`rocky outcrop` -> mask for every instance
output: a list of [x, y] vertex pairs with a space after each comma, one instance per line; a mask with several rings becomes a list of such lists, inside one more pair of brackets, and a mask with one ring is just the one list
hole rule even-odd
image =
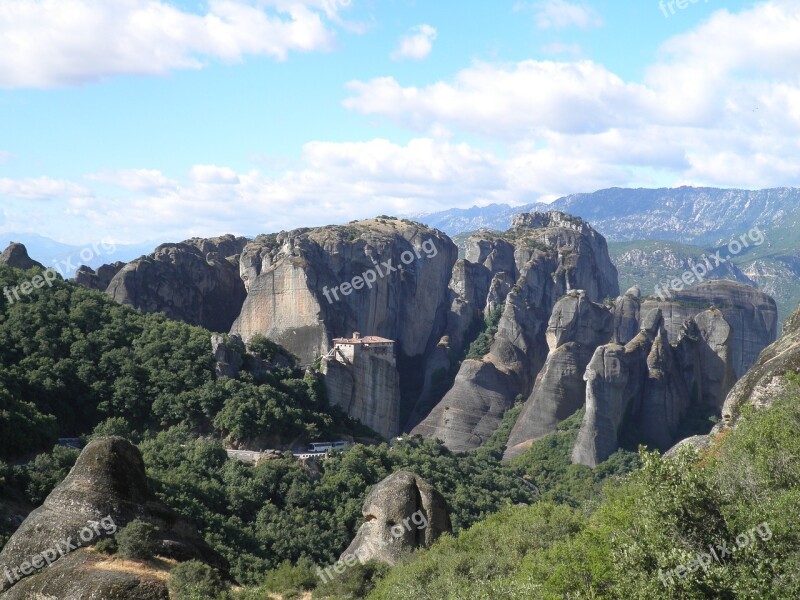
[[444, 497], [422, 478], [411, 472], [402, 471], [394, 473], [376, 485], [366, 498], [363, 508], [364, 523], [360, 527], [354, 540], [342, 555], [342, 561], [354, 555], [361, 563], [372, 560], [395, 565], [404, 554], [422, 548], [430, 547], [441, 534], [452, 531], [448, 508]]
[[676, 343], [685, 322], [704, 310], [710, 308], [717, 308], [733, 329], [734, 335], [730, 342], [732, 367], [737, 378], [742, 376], [756, 361], [761, 351], [776, 339], [778, 317], [775, 301], [768, 295], [752, 287], [732, 281], [710, 281], [685, 290], [669, 292], [670, 296], [665, 299], [649, 298], [642, 305], [642, 314], [655, 308], [661, 309], [664, 319], [665, 327], [671, 343]]
[[572, 461], [594, 467], [619, 448], [620, 431], [625, 421], [636, 429], [648, 444], [665, 450], [674, 444], [682, 421], [691, 409], [703, 414], [720, 413], [724, 399], [741, 373], [745, 373], [756, 356], [775, 334], [777, 315], [774, 301], [759, 291], [734, 282], [714, 281], [686, 290], [674, 292], [669, 300], [648, 299], [641, 304], [641, 332], [625, 346], [615, 343], [598, 348], [586, 371], [586, 411]]
[[241, 340], [235, 336], [230, 336], [226, 342], [225, 336], [219, 335], [211, 335], [212, 354], [215, 362], [215, 372], [218, 377], [228, 377], [233, 379], [237, 378], [243, 364], [243, 358], [245, 354], [245, 347]]
[[100, 555], [84, 549], [79, 549], [61, 559], [41, 572], [22, 580], [0, 597], [4, 600], [106, 599], [121, 600], [169, 600], [169, 594], [166, 582], [163, 577], [163, 573], [136, 565], [127, 565], [109, 560]]
[[788, 385], [787, 374], [800, 372], [800, 308], [785, 321], [782, 337], [763, 351], [754, 365], [735, 385], [725, 400], [722, 410], [722, 425], [717, 429], [725, 429], [735, 426], [743, 405], [749, 404], [759, 408], [768, 408], [786, 389]]
[[[82, 452], [66, 479], [53, 490], [42, 506], [32, 512], [0, 552], [0, 573], [6, 569], [13, 574], [14, 586], [7, 578], [0, 578], [0, 592], [24, 583], [26, 589], [50, 589], [49, 581], [59, 574], [68, 580], [73, 569], [65, 567], [83, 559], [70, 557], [69, 551], [90, 547], [102, 538], [113, 534], [134, 519], [141, 519], [158, 526], [160, 540], [158, 554], [179, 560], [198, 559], [224, 570], [226, 566], [223, 559], [207, 546], [195, 528], [161, 503], [149, 488], [141, 455], [136, 447], [123, 438], [111, 437], [92, 441]], [[32, 574], [22, 572], [19, 567], [28, 561], [40, 568]], [[53, 561], [33, 563], [33, 559], [43, 553], [52, 556]], [[57, 589], [70, 589], [70, 581], [62, 581]], [[84, 573], [78, 576], [92, 578]]]
[[654, 342], [659, 337], [664, 338], [663, 321], [659, 310], [643, 325], [640, 333], [625, 346], [612, 343], [597, 348], [585, 372], [586, 388], [585, 414], [572, 457], [573, 462], [593, 467], [603, 461], [618, 449], [619, 431], [627, 412], [641, 407], [641, 398], [644, 394], [647, 375], [646, 362]]
[[570, 416], [582, 407], [585, 401], [586, 387], [583, 375], [596, 347], [609, 341], [616, 321], [614, 315], [607, 307], [591, 302], [583, 291], [575, 291], [558, 301], [554, 307], [545, 336], [550, 350], [545, 364], [511, 432], [504, 458], [509, 459], [529, 448], [532, 442], [556, 430], [559, 423]]
[[[432, 411], [411, 433], [440, 438], [452, 451], [463, 451], [480, 445], [497, 427], [504, 412], [511, 406], [518, 395], [528, 397], [549, 352], [545, 334], [555, 302], [571, 290], [583, 290], [587, 299], [595, 301], [619, 294], [615, 270], [609, 259], [605, 240], [584, 222], [561, 213], [552, 212], [519, 215], [512, 228], [500, 238], [484, 231], [471, 240], [466, 256], [479, 260], [486, 269], [501, 267], [506, 270], [493, 273], [485, 307], [502, 306], [502, 314], [488, 354], [482, 358], [463, 360], [453, 386]], [[508, 258], [513, 247], [513, 262]]]
[[30, 258], [28, 255], [26, 247], [22, 244], [12, 242], [0, 255], [0, 265], [6, 265], [10, 267], [25, 270], [30, 269], [34, 267], [45, 268], [42, 264]]
[[295, 230], [271, 236], [259, 236], [244, 249], [241, 261], [241, 276], [248, 290], [247, 298], [231, 330], [247, 342], [257, 332], [280, 344], [299, 357], [302, 364], [309, 364], [330, 350], [332, 339], [357, 331], [395, 340], [400, 361], [410, 357], [420, 357], [432, 350], [445, 331], [447, 310], [449, 306], [448, 285], [457, 256], [457, 249], [450, 239], [440, 232], [409, 221], [387, 218], [380, 218], [339, 226]]
[[100, 291], [105, 291], [108, 287], [113, 279], [125, 265], [125, 262], [118, 261], [112, 264], [106, 264], [98, 267], [97, 271], [87, 266], [80, 266], [75, 273], [74, 282], [83, 287]]
[[145, 312], [161, 312], [174, 319], [201, 326], [216, 332], [227, 332], [239, 314], [246, 295], [245, 287], [239, 275], [239, 255], [248, 240], [227, 235], [218, 238], [204, 239], [194, 238], [178, 244], [162, 244], [150, 255], [136, 260], [126, 265], [113, 277], [106, 291], [118, 303], [134, 307]]
[[395, 358], [391, 349], [370, 347], [366, 344], [362, 344], [349, 355], [337, 348], [322, 360], [322, 372], [324, 376], [328, 399], [332, 404], [340, 406], [348, 415], [358, 420], [385, 438], [389, 438], [400, 433], [400, 387]]

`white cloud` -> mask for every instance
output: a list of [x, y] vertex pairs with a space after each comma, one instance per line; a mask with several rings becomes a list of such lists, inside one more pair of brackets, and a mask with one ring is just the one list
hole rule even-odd
[[152, 169], [129, 169], [131, 170], [110, 171], [106, 171], [90, 175], [86, 179], [112, 185], [134, 191], [152, 191], [168, 189], [176, 187], [177, 183], [164, 176], [160, 171]]
[[343, 101], [346, 107], [367, 114], [382, 114], [421, 131], [426, 131], [433, 125], [456, 126], [493, 137], [528, 138], [541, 129], [569, 132], [599, 131], [629, 121], [645, 90], [640, 85], [627, 83], [601, 65], [591, 61], [561, 62], [527, 60], [511, 65], [478, 63], [458, 73], [453, 82], [438, 82], [423, 88], [403, 87], [392, 77], [379, 78], [366, 82], [354, 81], [347, 85], [355, 94]]
[[543, 0], [533, 4], [534, 17], [536, 25], [539, 29], [554, 29], [558, 30], [573, 27], [585, 29], [603, 26], [603, 20], [592, 7], [584, 3], [579, 4], [561, 0]]
[[4, 0], [0, 4], [0, 88], [30, 87], [41, 88], [76, 85], [120, 75], [161, 75], [177, 69], [198, 69], [209, 59], [235, 62], [247, 55], [267, 56], [283, 61], [291, 51], [314, 51], [330, 49], [334, 35], [321, 16], [336, 7], [336, 3], [319, 0], [271, 0], [257, 4], [242, 0], [209, 0], [206, 14], [189, 13], [164, 0]]
[[437, 35], [437, 30], [433, 27], [426, 24], [422, 24], [411, 29], [409, 33], [401, 38], [397, 49], [392, 53], [391, 58], [395, 60], [407, 59], [418, 60], [426, 58], [430, 53]]
[[[17, 198], [44, 197], [60, 188], [64, 214], [118, 240], [175, 239], [226, 232], [246, 234], [338, 222], [379, 214], [413, 213], [493, 202], [520, 203], [613, 186], [707, 185], [749, 187], [800, 186], [800, 82], [793, 66], [800, 63], [800, 7], [790, 2], [770, 2], [735, 15], [721, 10], [690, 33], [670, 39], [640, 81], [627, 81], [596, 61], [526, 61], [510, 64], [475, 63], [447, 80], [420, 87], [405, 86], [392, 77], [352, 83], [344, 106], [365, 114], [383, 116], [420, 133], [405, 144], [383, 139], [338, 143], [314, 140], [305, 145], [299, 162], [281, 169], [235, 170], [223, 165], [198, 165], [176, 180], [153, 170], [134, 170], [92, 175], [88, 181], [102, 183], [104, 188], [88, 190], [69, 182], [0, 180], [0, 190]], [[27, 203], [20, 201], [18, 214], [3, 206], [5, 219], [23, 222]], [[463, 138], [478, 139], [469, 144], [459, 142]]]
[[[788, 1], [770, 1], [734, 15], [723, 9], [688, 33], [673, 37], [662, 46], [658, 60], [648, 67], [641, 81], [626, 81], [602, 65], [588, 60], [564, 61], [527, 60], [512, 64], [476, 63], [447, 79], [421, 87], [404, 86], [391, 76], [347, 84], [352, 93], [344, 102], [345, 107], [368, 115], [381, 115], [421, 133], [439, 129], [458, 134], [479, 134], [489, 141], [511, 144], [508, 155], [520, 165], [535, 156], [536, 164], [551, 164], [553, 151], [571, 163], [563, 165], [567, 170], [576, 165], [590, 166], [590, 171], [576, 170], [572, 183], [558, 193], [590, 189], [597, 183], [596, 168], [607, 168], [611, 180], [621, 173], [640, 178], [644, 172], [660, 183], [675, 181], [727, 186], [763, 187], [800, 184], [800, 81], [795, 72], [800, 60], [800, 4]], [[531, 170], [525, 177], [529, 182], [550, 180], [547, 171]]]
[[239, 177], [232, 169], [225, 167], [220, 167], [213, 165], [197, 165], [192, 168], [190, 175], [192, 181], [202, 184], [219, 185], [231, 185], [240, 183]]
[[59, 180], [46, 177], [20, 179], [0, 178], [0, 197], [5, 196], [25, 200], [45, 200], [50, 199], [91, 196], [91, 192], [84, 186], [65, 180]]

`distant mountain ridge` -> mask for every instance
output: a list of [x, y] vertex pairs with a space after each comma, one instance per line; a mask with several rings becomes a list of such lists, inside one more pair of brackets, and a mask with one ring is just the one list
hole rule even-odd
[[[523, 212], [559, 210], [585, 219], [609, 241], [610, 249], [629, 249], [636, 241], [660, 241], [696, 247], [693, 253], [682, 247], [678, 254], [699, 256], [749, 232], [756, 226], [764, 233], [765, 242], [758, 246], [752, 245], [730, 260], [742, 273], [732, 269], [730, 279], [744, 281], [742, 274], [776, 299], [782, 320], [794, 311], [800, 300], [800, 188], [778, 188], [757, 190], [681, 187], [677, 188], [643, 189], [612, 188], [590, 193], [574, 194], [560, 198], [552, 203], [533, 203], [515, 207], [498, 204], [467, 209], [454, 209], [415, 217], [420, 221], [443, 231], [457, 239], [465, 238], [466, 233], [483, 228], [504, 231], [509, 228], [513, 215]], [[622, 283], [644, 279], [646, 283], [680, 275], [681, 271], [659, 260], [658, 251], [643, 243], [633, 265], [620, 260], [621, 252], [614, 257]], [[641, 266], [648, 265], [649, 271]]]
[[714, 245], [732, 236], [741, 234], [756, 225], [767, 228], [789, 224], [797, 224], [800, 217], [800, 188], [778, 188], [757, 190], [681, 187], [675, 188], [643, 189], [612, 188], [590, 193], [573, 194], [558, 199], [551, 203], [532, 203], [514, 207], [503, 204], [449, 210], [415, 216], [422, 222], [439, 229], [451, 236], [483, 228], [505, 230], [510, 227], [513, 216], [521, 212], [558, 210], [586, 219], [610, 241], [631, 241], [639, 239], [656, 239], [701, 245]]

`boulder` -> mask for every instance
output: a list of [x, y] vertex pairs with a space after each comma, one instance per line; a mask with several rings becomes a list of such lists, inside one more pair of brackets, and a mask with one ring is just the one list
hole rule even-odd
[[404, 554], [422, 548], [428, 548], [443, 533], [452, 531], [447, 503], [442, 495], [422, 478], [412, 472], [400, 471], [392, 474], [376, 485], [366, 498], [363, 508], [364, 523], [360, 527], [354, 540], [342, 555], [342, 561], [351, 556], [357, 557], [362, 563], [372, 559], [395, 566]]
[[[124, 438], [109, 437], [94, 440], [85, 447], [68, 476], [52, 491], [43, 504], [29, 515], [0, 552], [0, 574], [6, 570], [20, 576], [12, 578], [15, 587], [26, 580], [26, 575], [18, 571], [20, 565], [41, 553], [62, 548], [64, 552], [51, 553], [56, 560], [30, 576], [41, 581], [49, 579], [51, 573], [63, 573], [66, 578], [72, 570], [61, 568], [61, 560], [74, 560], [66, 548], [68, 539], [75, 550], [90, 547], [102, 538], [115, 533], [134, 519], [141, 519], [158, 526], [160, 539], [158, 554], [180, 560], [198, 559], [223, 570], [227, 567], [224, 560], [207, 545], [194, 527], [160, 502], [148, 486], [144, 464], [139, 450]], [[0, 578], [0, 592], [13, 587], [8, 577]]]

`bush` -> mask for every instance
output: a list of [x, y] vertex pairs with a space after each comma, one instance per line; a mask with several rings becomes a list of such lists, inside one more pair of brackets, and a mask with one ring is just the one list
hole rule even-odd
[[206, 600], [225, 597], [226, 586], [217, 570], [202, 562], [195, 560], [191, 560], [180, 564], [171, 570], [170, 575], [169, 589], [172, 596], [177, 600]]
[[112, 555], [118, 553], [118, 546], [116, 541], [113, 537], [109, 537], [101, 540], [94, 545], [95, 551], [105, 554]]
[[391, 567], [385, 564], [374, 561], [369, 561], [363, 564], [357, 564], [346, 569], [343, 573], [335, 575], [334, 578], [321, 585], [318, 589], [319, 596], [323, 598], [350, 599], [364, 599], [389, 572]]
[[310, 590], [315, 588], [318, 582], [314, 564], [309, 560], [302, 557], [294, 567], [289, 560], [284, 561], [278, 568], [271, 571], [266, 574], [262, 587], [263, 591], [285, 594], [289, 592], [295, 592], [303, 590]]
[[150, 523], [138, 519], [131, 522], [117, 534], [117, 543], [119, 551], [119, 555], [124, 558], [142, 560], [146, 560], [152, 558], [156, 552], [158, 539], [157, 536], [158, 528]]

